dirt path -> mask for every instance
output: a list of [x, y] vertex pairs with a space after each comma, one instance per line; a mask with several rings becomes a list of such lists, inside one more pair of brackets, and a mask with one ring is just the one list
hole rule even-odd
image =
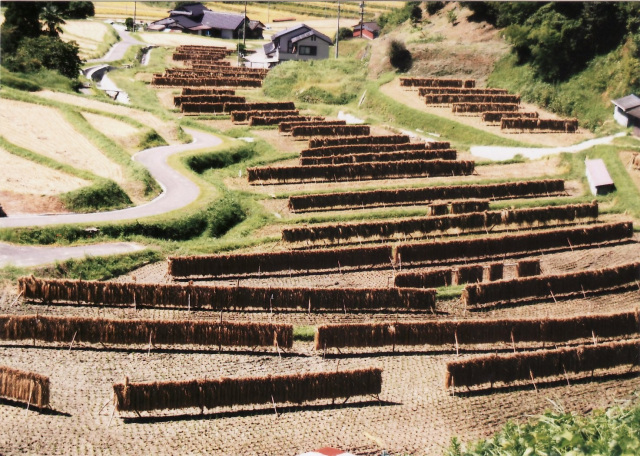
[[186, 177], [168, 165], [167, 160], [169, 156], [185, 151], [217, 146], [222, 142], [217, 136], [189, 129], [184, 129], [195, 138], [191, 144], [163, 146], [145, 150], [135, 155], [133, 159], [138, 161], [149, 170], [152, 176], [159, 182], [163, 189], [163, 194], [146, 204], [117, 211], [83, 214], [36, 215], [17, 217], [9, 217], [0, 219], [0, 227], [5, 228], [77, 223], [91, 223], [134, 219], [167, 213], [184, 207], [194, 201], [200, 193], [199, 187]]
[[473, 156], [499, 161], [508, 160], [513, 158], [517, 155], [521, 155], [526, 158], [534, 160], [549, 155], [559, 154], [564, 152], [569, 153], [577, 153], [588, 149], [597, 145], [606, 144], [610, 144], [615, 138], [625, 136], [626, 132], [622, 132], [610, 136], [588, 140], [572, 146], [565, 146], [545, 148], [504, 147], [500, 146], [475, 146], [470, 148], [470, 151]]

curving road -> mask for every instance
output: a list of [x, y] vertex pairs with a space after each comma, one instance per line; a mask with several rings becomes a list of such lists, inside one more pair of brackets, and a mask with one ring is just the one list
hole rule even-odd
[[0, 267], [11, 265], [19, 267], [25, 267], [34, 266], [61, 261], [73, 258], [82, 258], [89, 256], [113, 255], [118, 254], [129, 253], [146, 249], [147, 247], [141, 244], [124, 242], [106, 243], [90, 245], [58, 247], [15, 245], [0, 243]]
[[129, 32], [128, 33], [122, 25], [113, 25], [114, 28], [120, 36], [120, 41], [113, 45], [106, 55], [101, 58], [88, 60], [88, 62], [111, 62], [121, 60], [124, 56], [128, 48], [133, 45], [141, 45], [145, 43], [139, 41], [132, 37]]
[[169, 156], [185, 151], [217, 146], [222, 143], [221, 139], [213, 135], [186, 128], [185, 129], [195, 140], [189, 144], [162, 146], [144, 150], [136, 154], [133, 159], [145, 166], [162, 187], [163, 191], [159, 196], [150, 202], [142, 205], [120, 210], [106, 212], [79, 214], [35, 215], [0, 218], [0, 228], [6, 228], [64, 224], [108, 222], [142, 218], [167, 213], [184, 207], [192, 202], [198, 197], [200, 192], [199, 187], [185, 176], [169, 166], [167, 160]]

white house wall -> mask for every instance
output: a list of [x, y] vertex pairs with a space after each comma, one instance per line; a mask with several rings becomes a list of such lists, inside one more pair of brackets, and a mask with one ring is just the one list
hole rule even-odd
[[627, 116], [616, 106], [614, 109], [614, 118], [618, 124], [622, 125], [623, 127], [627, 127], [628, 125], [629, 120]]
[[[309, 60], [316, 60], [327, 59], [329, 56], [329, 45], [324, 41], [317, 39], [313, 42], [310, 37], [295, 43], [296, 50], [296, 54], [290, 53], [282, 52], [282, 46], [280, 50], [280, 61], [289, 60], [300, 60], [304, 61]], [[300, 46], [314, 46], [317, 48], [317, 52], [315, 56], [311, 55], [299, 55], [298, 52]]]

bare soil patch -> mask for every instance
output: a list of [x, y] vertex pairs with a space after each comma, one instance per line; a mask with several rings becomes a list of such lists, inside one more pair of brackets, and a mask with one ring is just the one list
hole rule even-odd
[[125, 149], [131, 153], [138, 152], [140, 130], [122, 121], [108, 117], [87, 112], [83, 112], [82, 115], [93, 127], [108, 137], [116, 142]]
[[[480, 116], [462, 115], [453, 113], [450, 106], [434, 106], [426, 105], [423, 99], [419, 97], [417, 91], [401, 87], [398, 77], [390, 83], [383, 85], [380, 89], [384, 94], [413, 108], [454, 121], [503, 137], [533, 145], [553, 147], [573, 145], [594, 138], [593, 134], [581, 128], [575, 133], [521, 133], [516, 131], [502, 130], [499, 125], [491, 125], [482, 121]], [[527, 103], [521, 103], [522, 112], [538, 111], [541, 118], [559, 118], [555, 114], [544, 111], [538, 107]]]
[[[58, 451], [85, 454], [98, 452], [110, 454], [134, 453], [293, 454], [330, 444], [359, 454], [387, 450], [394, 454], [440, 454], [454, 435], [466, 442], [490, 435], [511, 419], [522, 421], [551, 407], [550, 400], [570, 411], [585, 413], [628, 397], [640, 387], [640, 376], [624, 367], [602, 374], [572, 377], [569, 386], [563, 377], [536, 381], [537, 390], [527, 381], [506, 387], [497, 383], [493, 392], [481, 391], [452, 395], [443, 388], [446, 362], [457, 358], [455, 346], [386, 347], [378, 349], [344, 349], [341, 356], [334, 351], [316, 353], [309, 342], [295, 342], [290, 354], [280, 357], [272, 350], [222, 350], [186, 346], [181, 348], [130, 346], [114, 350], [82, 344], [36, 344], [27, 341], [0, 343], [0, 363], [51, 376], [51, 407], [62, 414], [41, 414], [8, 404], [0, 405], [0, 447], [9, 452], [54, 453]], [[109, 427], [111, 407], [100, 408], [112, 398], [112, 383], [122, 381], [126, 374], [132, 381], [166, 381], [217, 376], [246, 376], [358, 368], [374, 366], [384, 368], [382, 404], [370, 398], [353, 398], [344, 406], [332, 406], [328, 400], [303, 405], [279, 404], [277, 419], [270, 404], [207, 410], [201, 416], [199, 410], [166, 411], [152, 414], [115, 416]], [[386, 313], [224, 312], [223, 319], [283, 322], [305, 325], [329, 323], [451, 318], [565, 316], [594, 312], [629, 310], [640, 304], [640, 294], [634, 289], [617, 294], [554, 302], [551, 298], [542, 302], [484, 312], [466, 312], [458, 300], [439, 303], [439, 313]], [[192, 318], [219, 319], [219, 313], [158, 309], [121, 309], [29, 304], [11, 305], [14, 294], [0, 302], [2, 313], [150, 318], [173, 319]], [[638, 258], [640, 243], [636, 243], [541, 256], [544, 273], [614, 265]], [[391, 268], [380, 271], [242, 279], [240, 285], [279, 286], [384, 286], [394, 272]], [[157, 263], [140, 269], [117, 280], [145, 282], [167, 282], [166, 263]], [[510, 343], [487, 346], [460, 346], [460, 356], [513, 351]], [[540, 344], [517, 344], [517, 351], [543, 348]]]
[[[404, 186], [424, 186], [447, 183], [449, 185], [462, 184], [480, 179], [524, 179], [542, 177], [551, 177], [560, 173], [559, 167], [560, 161], [557, 156], [548, 156], [539, 160], [520, 163], [488, 165], [476, 167], [476, 174], [467, 176], [395, 179], [324, 183], [307, 183], [303, 184], [295, 183], [286, 184], [258, 183], [251, 185], [247, 181], [246, 176], [229, 178], [225, 179], [225, 184], [230, 188], [269, 195], [275, 195], [299, 192], [302, 184], [305, 192], [332, 191], [351, 191], [361, 188], [386, 188]], [[290, 166], [298, 164], [298, 159], [279, 162], [272, 166]]]
[[37, 93], [44, 98], [51, 99], [74, 105], [80, 107], [84, 107], [121, 115], [137, 120], [155, 130], [170, 144], [176, 144], [180, 143], [178, 136], [178, 129], [173, 123], [163, 121], [151, 113], [120, 105], [106, 103], [86, 97], [50, 91], [42, 91]]
[[75, 190], [84, 186], [90, 185], [90, 182], [47, 167], [23, 158], [12, 154], [0, 148], [0, 167], [3, 171], [0, 175], [0, 191], [21, 194], [47, 196], [51, 196], [70, 191]]
[[80, 57], [83, 58], [94, 54], [98, 47], [104, 40], [105, 36], [108, 32], [109, 28], [106, 24], [98, 21], [84, 20], [67, 20], [62, 27], [63, 31], [61, 37], [65, 42], [74, 41], [80, 46]]
[[47, 156], [55, 160], [72, 166], [90, 171], [100, 176], [120, 182], [124, 180], [122, 168], [111, 161], [85, 137], [76, 131], [56, 109], [44, 106], [6, 99], [0, 99], [0, 135], [4, 136], [7, 140], [21, 147]]
[[13, 191], [0, 191], [0, 202], [4, 210], [9, 216], [13, 216], [37, 214], [57, 214], [68, 213], [61, 200], [56, 196], [39, 195], [11, 192]]

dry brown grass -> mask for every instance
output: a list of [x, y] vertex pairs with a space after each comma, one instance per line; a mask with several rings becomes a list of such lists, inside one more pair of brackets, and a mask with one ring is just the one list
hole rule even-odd
[[85, 20], [68, 20], [62, 27], [64, 32], [60, 35], [63, 41], [74, 41], [79, 45], [80, 49], [79, 54], [81, 58], [86, 58], [95, 53], [99, 46], [103, 41], [109, 29], [107, 25], [99, 21]]
[[0, 167], [2, 171], [0, 174], [0, 192], [4, 191], [22, 194], [33, 195], [56, 195], [90, 185], [90, 182], [61, 172], [33, 162], [12, 154], [1, 148], [0, 149]]
[[177, 135], [178, 129], [173, 123], [164, 121], [149, 112], [139, 110], [130, 107], [106, 103], [86, 97], [58, 92], [54, 92], [46, 90], [36, 93], [41, 97], [58, 101], [80, 107], [88, 108], [121, 115], [137, 120], [151, 128], [155, 129], [168, 143], [173, 144], [179, 143]]
[[110, 160], [95, 146], [85, 137], [75, 130], [56, 109], [40, 105], [11, 100], [2, 98], [0, 102], [0, 135], [9, 141], [21, 147], [49, 157], [57, 161], [82, 169], [88, 170], [100, 176], [120, 182], [124, 180], [122, 168]]
[[82, 115], [94, 128], [113, 140], [129, 152], [133, 153], [138, 151], [140, 130], [126, 123], [116, 119], [87, 112], [83, 112]]

